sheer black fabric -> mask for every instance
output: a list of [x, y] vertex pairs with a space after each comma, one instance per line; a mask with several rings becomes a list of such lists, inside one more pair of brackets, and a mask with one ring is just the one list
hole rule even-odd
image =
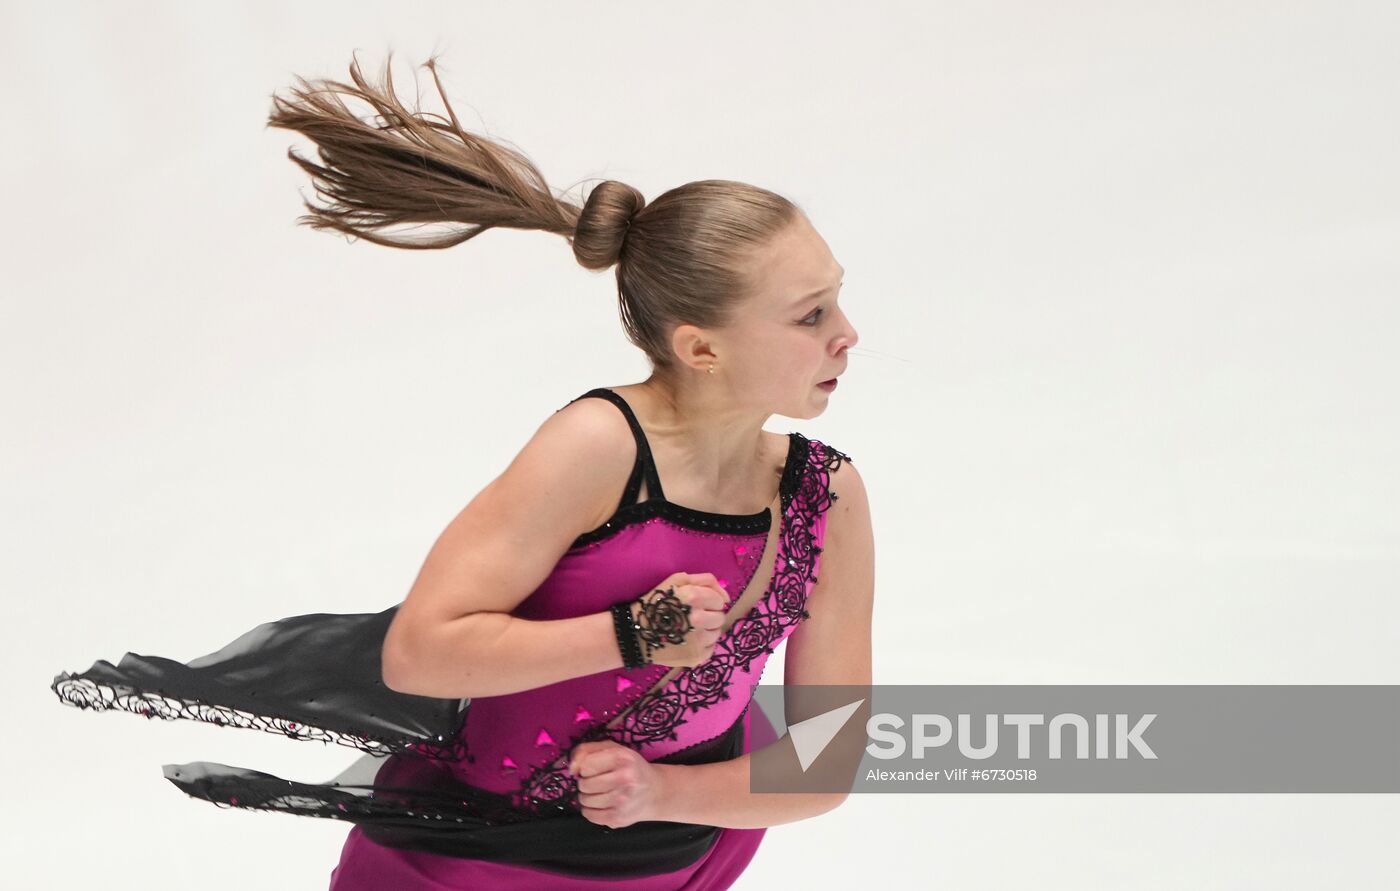
[[377, 754], [401, 752], [451, 759], [461, 757], [454, 740], [465, 718], [468, 700], [446, 700], [400, 693], [383, 685], [380, 652], [385, 634], [398, 609], [398, 605], [376, 614], [313, 614], [290, 617], [257, 626], [215, 652], [184, 664], [167, 658], [127, 653], [116, 666], [102, 659], [81, 674], [60, 673], [51, 688], [69, 704], [87, 708], [127, 710], [154, 718], [189, 719], [283, 733], [290, 737], [335, 742]]
[[[278, 733], [296, 739], [335, 742], [366, 753], [336, 778], [324, 783], [296, 782], [253, 770], [209, 762], [164, 765], [165, 778], [189, 795], [218, 805], [334, 819], [357, 824], [378, 844], [459, 857], [524, 864], [547, 871], [584, 876], [641, 876], [673, 871], [694, 863], [717, 842], [719, 828], [652, 820], [617, 829], [595, 824], [564, 804], [523, 809], [513, 797], [473, 787], [454, 777], [451, 762], [467, 757], [457, 737], [470, 708], [470, 699], [440, 699], [396, 692], [382, 683], [380, 652], [397, 606], [376, 614], [309, 614], [261, 624], [212, 654], [187, 662], [127, 653], [116, 666], [102, 659], [82, 673], [60, 673], [50, 686], [65, 703], [83, 708], [130, 711], [150, 718], [187, 719]], [[732, 759], [743, 752], [743, 716], [721, 736], [657, 762], [693, 764]]]

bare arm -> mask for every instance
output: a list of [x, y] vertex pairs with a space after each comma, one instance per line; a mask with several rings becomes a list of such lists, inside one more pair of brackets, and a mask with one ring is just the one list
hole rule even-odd
[[601, 523], [614, 509], [636, 453], [625, 418], [600, 399], [580, 399], [548, 417], [513, 462], [457, 515], [437, 539], [387, 634], [382, 654], [385, 685], [402, 692], [444, 698], [502, 695], [623, 666], [608, 611], [566, 619], [528, 620], [507, 615], [545, 580], [576, 537]]
[[[788, 637], [784, 669], [784, 685], [870, 685], [872, 681], [871, 631], [874, 589], [874, 541], [865, 486], [853, 464], [845, 463], [830, 476], [832, 490], [840, 496], [828, 512], [821, 567], [806, 606], [811, 615]], [[848, 793], [749, 792], [750, 754], [735, 759], [702, 765], [652, 765], [661, 771], [663, 811], [657, 819], [722, 827], [759, 828], [797, 821], [832, 810], [844, 801]], [[864, 724], [870, 700], [849, 719]], [[789, 735], [770, 745], [793, 748]], [[858, 760], [858, 750], [846, 755]]]

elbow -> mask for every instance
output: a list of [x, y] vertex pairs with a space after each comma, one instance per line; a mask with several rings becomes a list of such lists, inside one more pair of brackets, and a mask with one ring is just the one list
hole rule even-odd
[[387, 638], [381, 652], [381, 680], [384, 686], [398, 693], [412, 694], [416, 692], [411, 682], [412, 670], [406, 663], [401, 647], [394, 646]]
[[413, 662], [411, 654], [421, 652], [421, 646], [408, 639], [407, 628], [398, 615], [391, 623], [381, 647], [381, 681], [384, 686], [398, 693], [424, 695], [420, 677], [421, 671]]
[[429, 629], [409, 630], [408, 626], [391, 624], [381, 648], [380, 680], [385, 687], [398, 693], [438, 698], [470, 698], [477, 695], [470, 690], [471, 666], [463, 651], [471, 648], [461, 646], [460, 637], [449, 639]]

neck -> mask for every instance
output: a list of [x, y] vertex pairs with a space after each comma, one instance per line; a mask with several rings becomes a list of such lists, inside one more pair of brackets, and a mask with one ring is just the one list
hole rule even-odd
[[[686, 369], [683, 373], [665, 376], [654, 373], [636, 387], [646, 394], [645, 419], [654, 451], [662, 448], [669, 480], [662, 478], [669, 488], [683, 481], [692, 482], [718, 500], [747, 502], [774, 487], [768, 476], [766, 438], [762, 426], [768, 415], [745, 407], [728, 388], [724, 377]], [[752, 507], [755, 512], [767, 504]], [[755, 473], [763, 477], [755, 481]]]

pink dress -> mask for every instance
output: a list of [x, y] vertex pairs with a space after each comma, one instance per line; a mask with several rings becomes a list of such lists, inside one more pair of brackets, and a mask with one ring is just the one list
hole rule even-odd
[[[667, 688], [624, 720], [611, 736], [653, 760], [715, 737], [737, 719], [745, 721], [744, 753], [773, 741], [774, 732], [757, 709], [749, 710], [752, 687], [758, 684], [770, 653], [807, 614], [803, 605], [817, 577], [828, 506], [835, 497], [827, 485], [828, 474], [845, 455], [793, 432], [780, 487], [788, 521], [768, 593], [720, 639], [710, 660], [676, 676]], [[627, 403], [612, 390], [597, 389], [583, 395], [610, 399], [627, 415], [639, 452], [619, 509], [606, 524], [579, 537], [549, 576], [512, 614], [531, 619], [564, 618], [606, 610], [625, 593], [629, 599], [675, 571], [713, 572], [734, 601], [744, 589], [759, 563], [771, 519], [770, 508], [753, 515], [718, 514], [686, 508], [666, 500], [643, 430]], [[509, 695], [473, 699], [463, 731], [469, 759], [460, 765], [461, 777], [473, 785], [540, 801], [569, 795], [576, 788], [567, 773], [542, 768], [582, 724], [599, 717], [597, 703], [615, 709], [648, 688], [666, 672], [664, 665], [599, 673]], [[489, 889], [630, 889], [634, 891], [713, 891], [730, 887], [752, 859], [766, 830], [724, 828], [710, 851], [689, 867], [663, 874], [625, 879], [595, 879], [545, 873], [527, 866], [472, 860], [378, 846], [357, 828], [351, 831], [331, 880], [331, 891]], [[643, 479], [647, 482], [647, 499], [636, 502]]]
[[[774, 741], [774, 730], [751, 701], [770, 654], [808, 616], [805, 604], [818, 575], [828, 507], [839, 497], [829, 489], [830, 475], [849, 455], [791, 432], [779, 489], [782, 516], [771, 580], [758, 600], [723, 633], [706, 662], [679, 672], [653, 696], [642, 698], [670, 669], [656, 665], [602, 672], [508, 695], [451, 701], [398, 693], [383, 685], [379, 651], [397, 606], [376, 614], [311, 613], [259, 625], [216, 652], [186, 663], [128, 652], [117, 666], [101, 659], [85, 672], [56, 675], [52, 688], [64, 703], [90, 709], [122, 709], [152, 718], [189, 719], [353, 746], [368, 753], [329, 783], [294, 782], [255, 770], [207, 762], [165, 765], [165, 778], [185, 793], [218, 805], [354, 822], [331, 878], [331, 891], [434, 891], [438, 889], [721, 889], [730, 887], [755, 855], [765, 831], [654, 821], [611, 830], [583, 818], [566, 756], [586, 739], [611, 739], [653, 762], [696, 764], [736, 757]], [[734, 603], [760, 565], [773, 520], [771, 507], [750, 515], [710, 513], [667, 501], [644, 432], [626, 400], [610, 389], [598, 388], [579, 396], [608, 399], [624, 414], [634, 434], [637, 456], [617, 511], [601, 526], [578, 537], [540, 586], [512, 612], [519, 617], [544, 621], [596, 613], [635, 598], [676, 571], [713, 573]], [[607, 722], [640, 700], [614, 728]]]

